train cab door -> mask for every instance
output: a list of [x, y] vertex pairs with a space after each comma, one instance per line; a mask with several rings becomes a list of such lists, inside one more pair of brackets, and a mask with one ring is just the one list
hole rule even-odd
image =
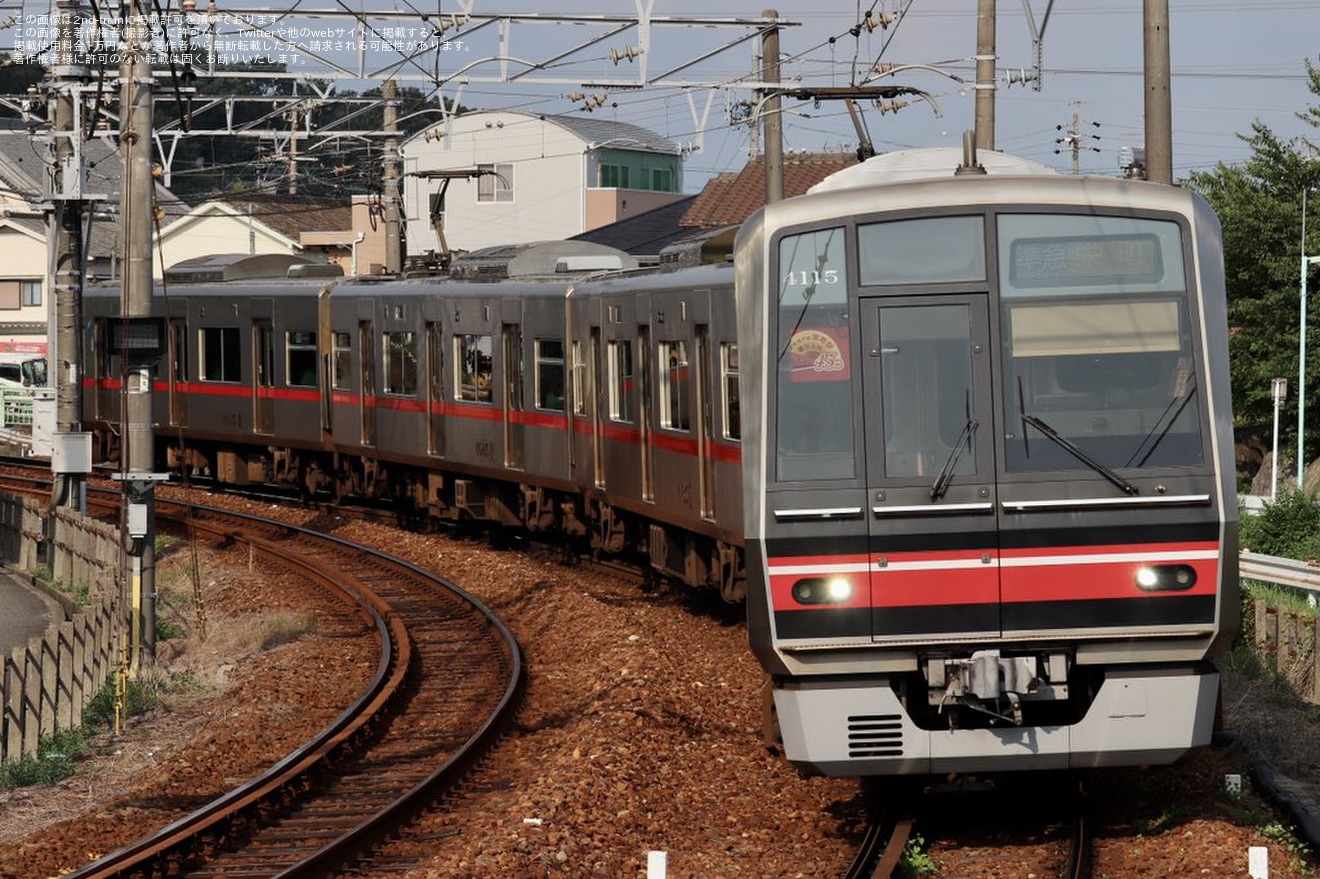
[[861, 299], [862, 382], [868, 501], [871, 634], [874, 641], [897, 641], [918, 638], [997, 637], [1000, 631], [999, 551], [996, 526], [991, 387], [988, 303], [984, 295]]
[[275, 346], [273, 326], [271, 320], [262, 318], [253, 321], [253, 406], [253, 429], [256, 434], [273, 434], [273, 419], [275, 368]]

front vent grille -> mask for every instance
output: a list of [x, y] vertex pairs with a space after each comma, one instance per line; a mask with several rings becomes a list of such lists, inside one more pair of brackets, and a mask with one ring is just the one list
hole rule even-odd
[[848, 717], [848, 753], [850, 758], [897, 757], [903, 755], [902, 738], [902, 716], [897, 714], [857, 715]]

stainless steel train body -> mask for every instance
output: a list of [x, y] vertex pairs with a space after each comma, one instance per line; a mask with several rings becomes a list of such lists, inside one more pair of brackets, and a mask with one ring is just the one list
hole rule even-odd
[[[736, 347], [731, 265], [675, 275], [639, 273], [595, 281], [567, 278], [499, 282], [278, 280], [174, 285], [155, 296], [156, 312], [165, 318], [167, 347], [154, 374], [154, 413], [162, 467], [186, 467], [232, 484], [284, 482], [347, 496], [390, 496], [436, 518], [480, 520], [583, 536], [604, 553], [640, 552], [656, 570], [739, 601], [743, 595]], [[118, 459], [124, 367], [110, 344], [121, 309], [118, 289], [92, 289], [86, 297], [85, 418], [95, 431], [98, 460]]]
[[772, 681], [773, 706], [788, 759], [801, 766], [838, 776], [975, 772], [1163, 763], [1210, 741], [1219, 681], [1208, 659], [1229, 646], [1239, 622], [1235, 548], [1236, 514], [1224, 288], [1219, 222], [1200, 198], [1174, 187], [1108, 179], [947, 174], [939, 179], [822, 192], [770, 205], [743, 225], [736, 244], [750, 641]]
[[[155, 298], [169, 344], [154, 378], [161, 464], [204, 470], [227, 482], [286, 481], [341, 494], [391, 496], [434, 518], [481, 520], [581, 536], [600, 552], [639, 552], [658, 571], [747, 602], [750, 644], [770, 678], [771, 720], [789, 759], [805, 769], [848, 777], [1165, 763], [1210, 739], [1219, 687], [1209, 659], [1226, 648], [1237, 626], [1236, 519], [1224, 287], [1218, 221], [1200, 199], [1171, 187], [1096, 178], [946, 175], [941, 179], [828, 190], [770, 205], [742, 226], [732, 266], [531, 281], [284, 281], [175, 285]], [[85, 414], [103, 460], [116, 458], [124, 372], [106, 342], [119, 315], [118, 291], [88, 291]]]

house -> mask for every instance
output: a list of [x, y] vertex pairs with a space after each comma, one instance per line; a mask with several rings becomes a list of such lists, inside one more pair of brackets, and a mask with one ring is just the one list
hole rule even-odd
[[230, 193], [197, 206], [162, 229], [159, 247], [164, 268], [220, 254], [292, 254], [312, 257], [318, 261], [338, 264], [346, 275], [365, 274], [380, 270], [385, 261], [385, 233], [379, 200], [369, 196], [353, 196], [351, 203], [345, 200], [260, 193]]
[[[0, 131], [0, 251], [6, 255], [0, 266], [0, 352], [45, 353], [48, 349], [50, 295], [47, 287], [50, 268], [46, 207], [49, 203], [48, 177], [53, 147], [51, 141], [35, 138], [22, 126]], [[89, 280], [118, 280], [122, 263], [118, 216], [121, 162], [113, 142], [93, 137], [80, 143], [88, 205], [84, 213], [84, 276]], [[156, 204], [168, 215], [182, 213], [187, 207], [169, 191], [157, 184], [155, 191]]]
[[[491, 246], [563, 239], [683, 199], [683, 151], [673, 142], [642, 127], [587, 115], [548, 115], [515, 111], [479, 111], [456, 116], [416, 134], [403, 143], [403, 201], [408, 257], [419, 257], [431, 251], [470, 251]], [[436, 233], [435, 222], [442, 223], [443, 239]]]
[[[615, 247], [636, 256], [641, 264], [668, 264], [687, 265], [723, 260], [731, 251], [734, 235], [740, 224], [766, 201], [766, 189], [764, 159], [758, 156], [751, 158], [741, 170], [714, 176], [699, 193], [680, 202], [577, 235], [576, 239]], [[784, 156], [784, 198], [802, 195], [818, 183], [836, 173], [857, 164], [856, 155], [849, 153], [791, 153]]]

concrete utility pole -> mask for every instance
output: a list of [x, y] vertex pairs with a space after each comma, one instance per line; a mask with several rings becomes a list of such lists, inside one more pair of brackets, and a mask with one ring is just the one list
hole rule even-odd
[[54, 208], [50, 216], [48, 239], [51, 243], [51, 282], [48, 286], [52, 319], [48, 356], [48, 376], [55, 390], [55, 444], [52, 453], [52, 506], [85, 513], [85, 482], [91, 467], [90, 434], [82, 433], [81, 362], [81, 307], [84, 275], [82, 223], [84, 202], [87, 196], [81, 158], [81, 130], [75, 86], [88, 74], [77, 47], [85, 11], [77, 0], [57, 0], [56, 9], [59, 36], [56, 63], [52, 72], [54, 173], [48, 195]]
[[996, 7], [995, 0], [978, 0], [977, 43], [975, 71], [975, 146], [978, 151], [995, 149], [995, 127]]
[[399, 274], [402, 270], [403, 245], [401, 231], [401, 217], [399, 183], [398, 111], [397, 86], [393, 78], [382, 82], [381, 91], [383, 103], [383, 128], [385, 135], [383, 163], [382, 195], [385, 227], [386, 273]]
[[[141, 0], [132, 0], [125, 6], [121, 43], [120, 151], [122, 156], [120, 212], [124, 251], [121, 321], [122, 404], [125, 472], [120, 474], [124, 487], [124, 511], [130, 571], [130, 606], [132, 610], [130, 665], [136, 670], [143, 659], [155, 659], [154, 482], [163, 477], [154, 474], [154, 433], [152, 398], [152, 370], [162, 340], [144, 340], [142, 328], [149, 327], [152, 308], [152, 242], [153, 180], [152, 169], [153, 77], [150, 62], [151, 40], [150, 21]], [[153, 346], [155, 357], [146, 350]]]
[[[1076, 177], [1080, 172], [1079, 154], [1084, 149], [1100, 153], [1100, 148], [1096, 146], [1082, 147], [1082, 140], [1089, 139], [1099, 140], [1100, 135], [1092, 134], [1085, 137], [1081, 134], [1082, 123], [1079, 114], [1075, 112], [1072, 118], [1071, 127], [1065, 130], [1062, 124], [1056, 126], [1056, 130], [1064, 132], [1060, 137], [1056, 138], [1056, 142], [1071, 152], [1072, 174]], [[1099, 123], [1091, 121], [1090, 125], [1099, 128]], [[1055, 148], [1055, 154], [1061, 153], [1063, 149]]]
[[1168, 0], [1144, 0], [1144, 64], [1145, 98], [1144, 102], [1146, 165], [1147, 179], [1155, 183], [1172, 184], [1171, 108]]
[[[780, 52], [779, 29], [776, 24], [764, 32], [762, 47], [762, 80], [769, 87], [768, 95], [762, 106], [765, 145], [764, 156], [767, 204], [782, 200], [784, 196], [781, 99], [776, 85], [780, 82]], [[776, 10], [768, 9], [762, 13], [763, 18], [774, 20], [779, 18]]]

